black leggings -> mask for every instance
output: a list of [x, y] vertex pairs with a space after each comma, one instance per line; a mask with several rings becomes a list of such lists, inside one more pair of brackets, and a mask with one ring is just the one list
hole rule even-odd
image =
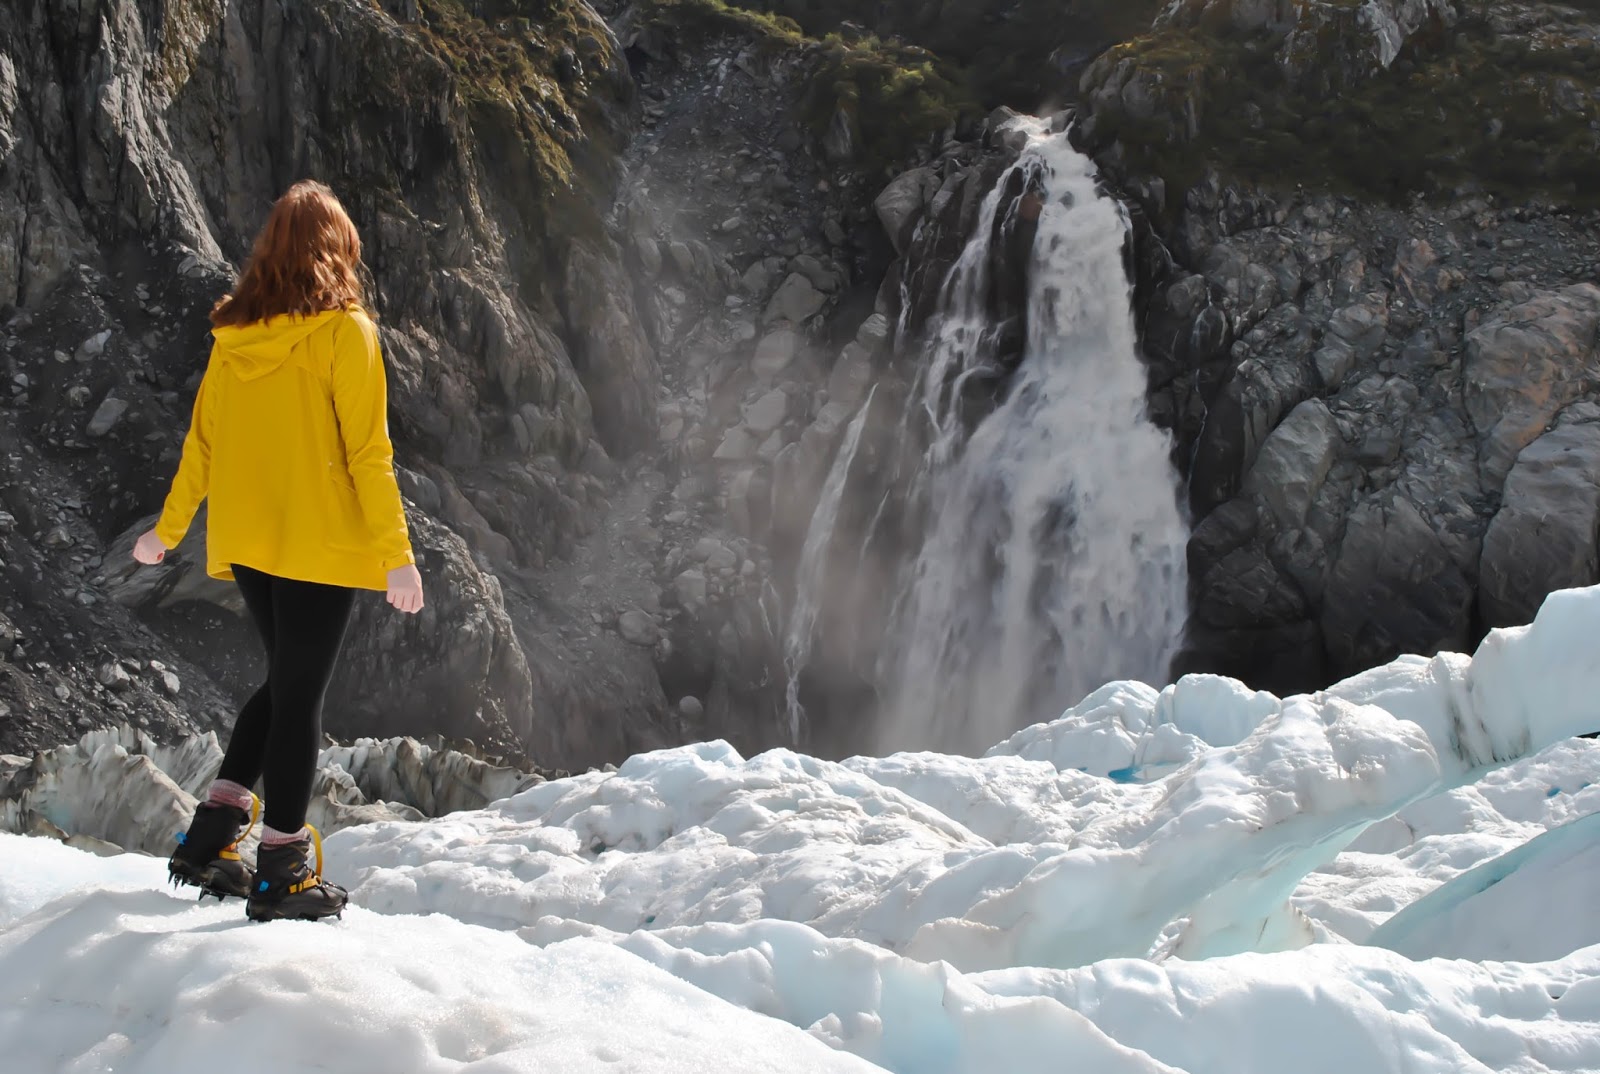
[[304, 824], [320, 743], [322, 702], [340, 651], [354, 600], [353, 589], [281, 578], [235, 564], [232, 569], [249, 612], [265, 644], [268, 658], [267, 680], [243, 706], [230, 739], [218, 777], [252, 788], [259, 777], [263, 782], [266, 825], [284, 833], [298, 831]]

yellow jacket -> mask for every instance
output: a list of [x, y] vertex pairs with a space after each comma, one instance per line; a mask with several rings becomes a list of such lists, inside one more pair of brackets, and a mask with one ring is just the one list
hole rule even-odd
[[202, 500], [208, 498], [207, 573], [214, 578], [232, 579], [231, 564], [239, 564], [281, 577], [355, 588], [386, 590], [389, 569], [414, 562], [393, 466], [387, 426], [386, 382], [376, 327], [364, 311], [354, 307], [308, 317], [280, 317], [244, 326], [214, 328], [215, 344], [197, 396], [179, 467], [155, 533], [170, 549], [180, 543]]

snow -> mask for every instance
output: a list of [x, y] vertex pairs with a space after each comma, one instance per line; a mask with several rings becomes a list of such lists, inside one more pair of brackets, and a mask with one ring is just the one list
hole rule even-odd
[[[103, 887], [82, 871], [69, 891], [17, 923], [15, 918], [48, 891], [0, 887], [0, 919], [12, 922], [0, 936], [0, 1039], [11, 1056], [28, 1056], [28, 1071], [162, 1073], [226, 1069], [237, 1074], [278, 1074], [282, 1071], [404, 1071], [408, 1074], [619, 1071], [689, 1074], [724, 1068], [733, 1054], [741, 1071], [786, 1074], [867, 1071], [871, 1066], [786, 1024], [724, 1002], [615, 947], [580, 939], [539, 950], [512, 935], [439, 917], [386, 917], [353, 909], [340, 924], [281, 923], [266, 929], [248, 926], [237, 907], [177, 897], [157, 890], [165, 865], [143, 857], [144, 890], [132, 890], [130, 861], [118, 884]], [[10, 835], [0, 837], [0, 855], [32, 866], [82, 870], [65, 847], [44, 855]]]
[[1194, 1074], [1232, 1074], [1242, 1071], [1342, 1074], [1349, 1071], [1436, 1074], [1488, 1071], [1595, 1071], [1600, 1063], [1600, 953], [1592, 949], [1554, 965], [1507, 965], [1414, 961], [1374, 948], [1321, 945], [1290, 954], [1234, 956], [1213, 961], [1159, 965], [1122, 959], [1072, 971], [1013, 970], [980, 976], [979, 984], [999, 994], [1043, 995], [1085, 1012], [1105, 1033]]
[[254, 1064], [318, 1069], [319, 1056], [372, 1054], [374, 1070], [685, 1069], [738, 1056], [739, 1070], [883, 1069], [914, 1074], [1057, 1069], [1064, 1054], [1088, 1071], [1590, 1071], [1600, 1069], [1600, 929], [1592, 912], [1600, 873], [1600, 743], [1572, 737], [1600, 726], [1600, 657], [1582, 641], [1600, 635], [1600, 589], [1553, 594], [1532, 627], [1493, 633], [1472, 657], [1405, 658], [1317, 694], [1279, 699], [1215, 677], [1191, 677], [1163, 690], [1120, 682], [1097, 691], [1058, 720], [1023, 730], [978, 759], [919, 753], [831, 762], [781, 750], [746, 759], [722, 742], [637, 755], [619, 768], [536, 785], [475, 810], [352, 826], [327, 838], [329, 874], [351, 888], [353, 906], [341, 924], [246, 926], [236, 904], [199, 906], [161, 891], [162, 862], [137, 856], [94, 857], [51, 841], [0, 835], [0, 1045], [48, 1070], [172, 1070], [228, 1040]]
[[[1484, 776], [1478, 783], [1424, 800], [1367, 829], [1345, 853], [1305, 878], [1294, 896], [1294, 905], [1337, 935], [1355, 942], [1367, 942], [1374, 929], [1399, 910], [1472, 867], [1511, 851], [1546, 831], [1600, 811], [1600, 741], [1575, 738]], [[1558, 929], [1571, 920], [1539, 918], [1541, 929]]]
[[[604, 937], [718, 995], [749, 1004], [836, 1042], [890, 1070], [921, 1074], [983, 1074], [995, 1070], [1048, 1070], [1065, 1045], [1084, 1070], [1137, 1070], [1107, 1040], [1158, 1065], [1195, 1074], [1396, 1072], [1442, 1074], [1470, 1071], [1593, 1071], [1600, 1063], [1600, 950], [1589, 950], [1558, 964], [1519, 966], [1414, 961], [1377, 948], [1321, 945], [1293, 953], [1233, 956], [1204, 962], [1112, 960], [1068, 971], [1020, 968], [970, 975], [906, 959], [857, 941], [829, 940], [791, 923], [760, 922]], [[567, 930], [552, 920], [523, 933], [535, 942], [559, 942]]]
[[1600, 916], [1593, 911], [1600, 902], [1600, 812], [1542, 834], [1509, 852], [1473, 868], [1400, 911], [1373, 933], [1367, 942], [1417, 958], [1538, 961], [1559, 958], [1577, 948], [1600, 944]]

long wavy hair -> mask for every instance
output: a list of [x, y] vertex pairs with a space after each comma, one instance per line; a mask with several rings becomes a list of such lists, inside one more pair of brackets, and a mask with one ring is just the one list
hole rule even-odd
[[310, 180], [297, 183], [278, 199], [232, 292], [218, 301], [209, 315], [213, 326], [244, 325], [283, 315], [311, 315], [365, 304], [360, 240], [356, 227], [329, 186]]

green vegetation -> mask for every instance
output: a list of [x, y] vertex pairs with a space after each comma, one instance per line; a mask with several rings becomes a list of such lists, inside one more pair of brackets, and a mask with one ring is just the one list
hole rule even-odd
[[449, 204], [478, 246], [501, 250], [525, 297], [546, 295], [561, 277], [560, 261], [571, 240], [597, 240], [605, 234], [603, 214], [626, 127], [626, 70], [599, 18], [588, 7], [565, 0], [418, 0], [417, 18], [397, 21], [373, 0], [367, 12], [325, 0], [309, 7], [308, 16], [323, 21], [361, 65], [330, 71], [328, 126], [366, 143], [366, 151], [340, 155], [352, 170], [333, 179], [368, 202], [361, 211], [438, 222], [435, 183], [441, 179], [466, 186]]
[[586, 27], [580, 18], [581, 6], [556, 0], [421, 0], [423, 37], [431, 52], [447, 65], [462, 99], [468, 104], [474, 127], [495, 137], [492, 145], [517, 149], [537, 175], [551, 185], [565, 186], [573, 180], [572, 149], [584, 126], [564, 90], [555, 66], [563, 49], [574, 49], [585, 32], [603, 49], [606, 37], [599, 27]]
[[887, 43], [871, 36], [850, 40], [835, 32], [820, 40], [806, 37], [792, 18], [733, 7], [720, 0], [646, 0], [640, 11], [646, 23], [677, 42], [700, 41], [719, 34], [747, 38], [760, 54], [770, 58], [798, 51], [809, 68], [803, 79], [806, 89], [800, 105], [802, 119], [820, 139], [836, 121], [848, 124], [856, 150], [855, 167], [874, 176], [906, 161], [950, 126], [979, 113], [977, 100], [961, 72], [925, 50], [911, 46]]
[[1148, 31], [1164, 0], [884, 0], [868, 8], [858, 0], [746, 0], [747, 6], [789, 16], [811, 35], [828, 35], [845, 22], [872, 23], [864, 29], [899, 37], [931, 50], [968, 71], [972, 94], [985, 109], [1004, 104], [1030, 111], [1047, 101], [1063, 102], [1075, 91], [1075, 77], [1063, 73], [1056, 61], [1058, 50], [1068, 59], [1085, 60], [1108, 45]]
[[887, 45], [872, 36], [852, 43], [832, 34], [825, 42], [820, 67], [810, 82], [803, 108], [806, 120], [818, 133], [824, 133], [837, 117], [850, 125], [861, 170], [874, 175], [903, 163], [947, 130], [978, 113], [977, 100], [961, 76], [922, 49]]
[[767, 50], [779, 50], [804, 44], [805, 39], [798, 24], [794, 20], [769, 13], [730, 5], [720, 0], [647, 0], [638, 7], [642, 23], [676, 39], [730, 35], [750, 37], [756, 45]]
[[[1208, 163], [1263, 184], [1307, 184], [1399, 201], [1417, 193], [1436, 196], [1470, 180], [1510, 197], [1547, 194], [1568, 203], [1594, 204], [1600, 197], [1600, 48], [1583, 35], [1525, 38], [1496, 36], [1481, 18], [1468, 17], [1457, 30], [1343, 93], [1311, 93], [1286, 81], [1269, 37], [1173, 29], [1132, 40], [1111, 50], [1103, 61], [1136, 63], [1159, 103], [1153, 119], [1116, 114], [1105, 117], [1136, 170], [1154, 171], [1178, 191], [1190, 185]], [[1185, 109], [1196, 115], [1198, 130], [1188, 138]]]
[[148, 76], [153, 86], [158, 87], [168, 99], [174, 98], [192, 76], [200, 51], [208, 40], [217, 34], [222, 20], [224, 4], [221, 0], [172, 0], [159, 11], [159, 18], [153, 29], [157, 39]]

